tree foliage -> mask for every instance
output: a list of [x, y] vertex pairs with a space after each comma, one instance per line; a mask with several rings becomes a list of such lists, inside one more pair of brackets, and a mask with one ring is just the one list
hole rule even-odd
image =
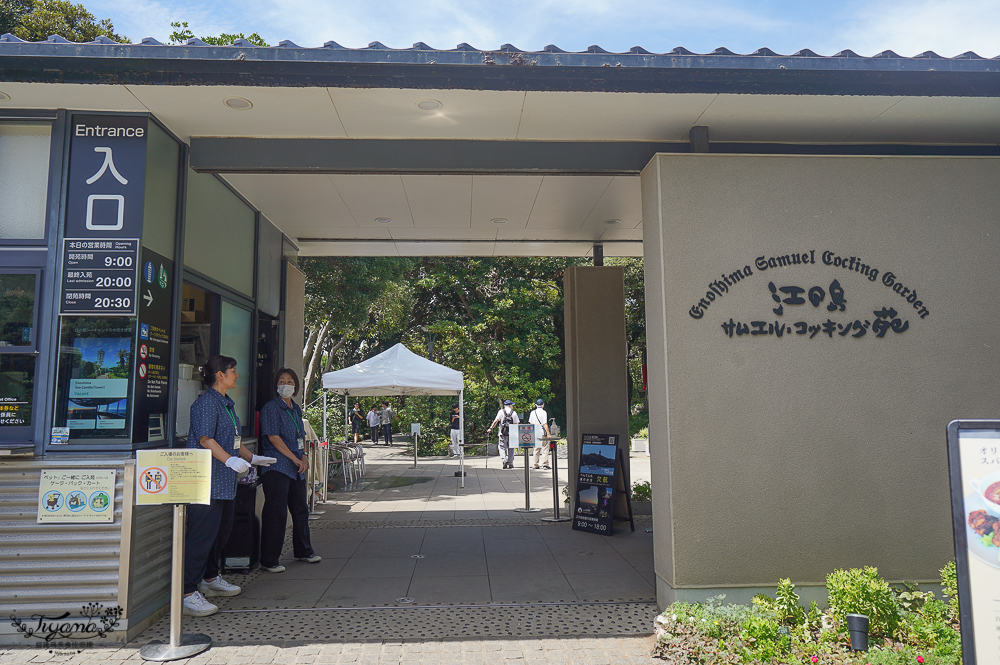
[[0, 34], [9, 32], [26, 41], [43, 41], [52, 35], [58, 35], [72, 42], [89, 42], [102, 35], [116, 42], [129, 43], [127, 37], [116, 34], [111, 19], [98, 19], [81, 4], [74, 4], [68, 0], [0, 0]]
[[[265, 41], [258, 33], [255, 32], [247, 36], [242, 33], [222, 33], [217, 36], [204, 36], [199, 38], [204, 42], [211, 45], [222, 46], [230, 45], [238, 39], [243, 39], [257, 46], [265, 47], [270, 46]], [[180, 44], [194, 37], [194, 33], [190, 30], [188, 22], [171, 22], [171, 27], [174, 29], [169, 38], [171, 44]]]

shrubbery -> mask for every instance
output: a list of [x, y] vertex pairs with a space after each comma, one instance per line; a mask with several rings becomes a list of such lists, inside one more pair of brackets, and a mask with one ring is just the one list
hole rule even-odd
[[[895, 590], [881, 578], [874, 567], [835, 571], [826, 578], [831, 608], [821, 612], [814, 602], [806, 612], [790, 579], [781, 580], [774, 597], [759, 593], [749, 605], [724, 605], [724, 596], [713, 597], [704, 603], [675, 603], [656, 619], [657, 639], [654, 655], [676, 665], [722, 665], [747, 663], [861, 665], [959, 665], [962, 656], [957, 620], [957, 589], [953, 562], [940, 571], [948, 603], [934, 597], [933, 592], [921, 592], [914, 583]], [[865, 653], [850, 652], [845, 616], [850, 613], [866, 614], [870, 619], [870, 650]]]

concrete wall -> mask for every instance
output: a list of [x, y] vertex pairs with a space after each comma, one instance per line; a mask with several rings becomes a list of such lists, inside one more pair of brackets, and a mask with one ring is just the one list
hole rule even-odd
[[292, 263], [285, 261], [285, 291], [283, 295], [284, 325], [284, 351], [283, 366], [293, 369], [300, 377], [304, 377], [302, 358], [304, 343], [304, 319], [305, 275]]
[[[827, 573], [839, 567], [874, 565], [889, 580], [936, 580], [938, 569], [953, 558], [944, 429], [950, 419], [996, 417], [1000, 402], [997, 334], [1000, 239], [1000, 160], [989, 158], [822, 157], [691, 154], [656, 156], [642, 173], [651, 449], [656, 565], [660, 603], [730, 592], [733, 601], [788, 576], [799, 585], [823, 585]], [[786, 300], [782, 287], [823, 288], [821, 305], [776, 303], [768, 283]], [[784, 326], [783, 334], [727, 334], [729, 321]], [[890, 329], [880, 339], [873, 328], [883, 308], [894, 308], [902, 333]], [[846, 337], [842, 330], [799, 333], [794, 323], [818, 324], [853, 325]], [[844, 307], [829, 311], [833, 280], [843, 289]], [[873, 281], [855, 269], [860, 262], [879, 271]], [[742, 281], [727, 284], [722, 276], [743, 271]], [[846, 259], [848, 268], [823, 263], [827, 261]]]
[[[618, 435], [617, 445], [623, 452], [626, 476], [629, 477], [629, 449], [627, 375], [624, 298], [624, 270], [619, 267], [588, 267], [576, 266], [567, 268], [564, 278], [565, 353], [567, 390], [567, 432], [570, 497], [574, 495], [576, 483], [574, 469], [578, 468], [582, 433]], [[628, 516], [623, 495], [619, 495], [615, 515]]]

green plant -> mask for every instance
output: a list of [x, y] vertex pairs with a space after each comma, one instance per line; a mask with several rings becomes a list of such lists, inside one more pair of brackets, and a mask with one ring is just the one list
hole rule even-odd
[[632, 485], [631, 492], [632, 501], [637, 502], [646, 502], [651, 501], [651, 485], [649, 481], [644, 481], [640, 482], [637, 482]]
[[828, 575], [826, 582], [830, 607], [829, 612], [839, 631], [846, 629], [846, 615], [850, 613], [862, 614], [869, 617], [869, 633], [873, 636], [895, 638], [899, 629], [900, 621], [900, 613], [891, 588], [879, 575], [876, 567], [865, 567], [845, 570], [836, 570]]
[[794, 591], [795, 587], [789, 579], [781, 579], [777, 588], [774, 607], [779, 620], [782, 625], [789, 626], [799, 626], [804, 624], [806, 620], [806, 615], [804, 610], [800, 604], [800, 596]]
[[648, 433], [649, 413], [645, 411], [629, 415], [629, 428], [630, 436], [637, 438], [648, 438]]
[[954, 625], [959, 626], [959, 616], [960, 618], [957, 574], [955, 561], [951, 561], [940, 570], [941, 580], [944, 595], [947, 597], [948, 616]]

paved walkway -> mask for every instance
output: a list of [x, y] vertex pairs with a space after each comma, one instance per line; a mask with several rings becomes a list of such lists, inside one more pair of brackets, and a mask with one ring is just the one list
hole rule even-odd
[[[656, 614], [650, 517], [637, 516], [635, 533], [619, 522], [612, 538], [577, 532], [567, 523], [542, 522], [540, 518], [552, 514], [551, 471], [532, 471], [531, 505], [545, 508], [540, 513], [517, 513], [513, 509], [524, 505], [524, 469], [501, 470], [497, 458], [466, 458], [466, 488], [459, 488], [457, 459], [421, 459], [415, 470], [401, 443], [391, 448], [369, 448], [366, 477], [356, 485], [335, 490], [311, 527], [314, 548], [324, 561], [314, 565], [292, 560], [287, 541], [284, 574], [226, 575], [245, 590], [238, 597], [213, 599], [221, 609], [215, 616], [185, 620], [184, 632], [204, 632], [216, 641], [211, 650], [186, 662], [194, 664], [305, 663], [651, 663], [653, 620]], [[139, 661], [138, 648], [145, 643], [168, 640], [169, 622], [164, 618], [127, 646], [62, 653], [35, 649], [0, 650], [0, 663]], [[648, 478], [648, 458], [633, 458], [633, 481]], [[566, 460], [560, 460], [560, 482], [566, 481]]]

